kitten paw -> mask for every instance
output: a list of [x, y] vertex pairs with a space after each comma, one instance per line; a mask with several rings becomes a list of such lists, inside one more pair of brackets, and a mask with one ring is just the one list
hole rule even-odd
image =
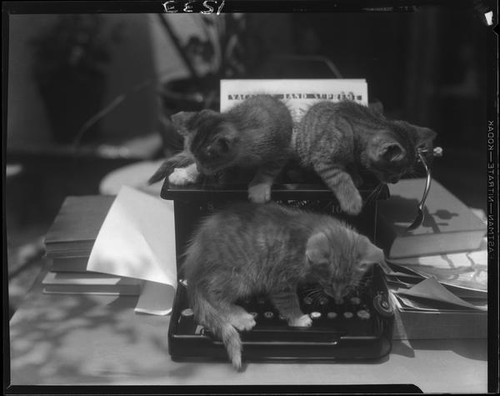
[[256, 323], [253, 316], [244, 310], [243, 312], [236, 314], [231, 314], [230, 319], [229, 319], [232, 326], [241, 331], [248, 331], [252, 329], [256, 324]]
[[271, 198], [271, 186], [268, 184], [262, 183], [260, 184], [250, 185], [248, 189], [248, 195], [251, 202], [258, 203], [264, 203], [268, 202]]
[[349, 199], [339, 199], [341, 209], [346, 213], [352, 215], [356, 215], [360, 213], [362, 209], [363, 205], [363, 201], [359, 193], [357, 191], [355, 196], [349, 197]]
[[241, 356], [236, 356], [238, 357], [233, 357], [231, 360], [232, 366], [237, 370], [235, 371], [241, 372], [243, 371], [243, 367], [241, 359]]
[[289, 319], [288, 324], [292, 327], [310, 327], [312, 324], [312, 320], [309, 315], [303, 315], [297, 318]]
[[181, 186], [184, 185], [191, 184], [196, 182], [196, 177], [185, 168], [175, 168], [173, 172], [170, 174], [169, 178], [169, 182], [172, 184]]

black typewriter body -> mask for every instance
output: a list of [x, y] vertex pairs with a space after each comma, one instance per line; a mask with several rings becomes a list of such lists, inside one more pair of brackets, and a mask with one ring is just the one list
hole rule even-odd
[[[252, 330], [240, 332], [243, 345], [243, 358], [247, 360], [332, 360], [349, 361], [381, 358], [390, 353], [394, 313], [389, 302], [387, 287], [380, 268], [376, 265], [368, 272], [365, 286], [353, 292], [339, 304], [325, 294], [315, 298], [308, 297], [308, 291], [314, 285], [302, 285], [297, 291], [302, 311], [312, 317], [312, 325], [308, 327], [290, 327], [266, 296], [255, 296], [235, 303], [253, 315], [257, 324]], [[169, 352], [173, 360], [181, 361], [186, 360], [227, 359], [227, 354], [222, 342], [196, 321], [188, 301], [185, 282], [180, 281], [178, 287], [168, 333]]]
[[[382, 271], [377, 265], [367, 274], [368, 280], [364, 288], [356, 291], [342, 305], [335, 304], [332, 299], [308, 302], [306, 298], [307, 286], [298, 290], [302, 310], [314, 319], [310, 328], [297, 328], [288, 326], [265, 296], [255, 296], [247, 301], [237, 303], [256, 316], [257, 325], [250, 331], [241, 332], [243, 347], [243, 358], [247, 360], [337, 360], [348, 361], [380, 358], [388, 354], [391, 348], [393, 313], [389, 304], [387, 287]], [[285, 180], [279, 181], [272, 187], [272, 200], [280, 204], [331, 215], [346, 221], [372, 240], [376, 240], [377, 200], [388, 198], [387, 186], [375, 184], [358, 188], [365, 203], [362, 212], [354, 217], [342, 213], [332, 192], [320, 182], [308, 180], [308, 184]], [[227, 185], [196, 184], [185, 186], [171, 186], [166, 179], [161, 192], [162, 199], [173, 200], [174, 206], [176, 243], [178, 269], [187, 243], [200, 221], [207, 215], [236, 201], [247, 201], [247, 184]], [[173, 360], [227, 360], [227, 354], [221, 341], [195, 321], [187, 298], [186, 287], [179, 272], [179, 281], [168, 332], [169, 352]]]
[[[301, 171], [300, 177], [281, 176], [272, 187], [272, 200], [280, 204], [332, 215], [354, 226], [358, 232], [367, 236], [373, 241], [377, 240], [376, 235], [377, 200], [389, 198], [389, 190], [385, 184], [381, 184], [365, 175], [367, 182], [359, 190], [364, 202], [362, 212], [357, 216], [350, 216], [341, 211], [340, 207], [332, 191], [313, 173]], [[200, 183], [183, 186], [176, 186], [170, 185], [167, 178], [162, 185], [161, 198], [174, 201], [176, 248], [178, 258], [184, 252], [187, 242], [198, 224], [204, 217], [237, 201], [248, 201], [248, 183], [244, 183], [220, 185], [204, 181]], [[297, 169], [296, 165], [289, 165], [289, 169], [293, 172]]]

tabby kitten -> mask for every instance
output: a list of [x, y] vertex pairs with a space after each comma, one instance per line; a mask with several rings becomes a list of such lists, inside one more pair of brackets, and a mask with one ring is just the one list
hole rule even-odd
[[233, 107], [226, 112], [220, 113], [210, 110], [203, 110], [199, 112], [180, 112], [171, 117], [181, 134], [185, 136], [185, 150], [171, 159], [167, 160], [151, 178], [150, 183], [160, 180], [168, 175], [170, 184], [182, 185], [196, 182], [201, 174], [209, 176], [235, 167], [255, 169], [255, 174], [248, 187], [249, 199], [254, 202], [261, 203], [270, 201], [271, 187], [276, 177], [280, 172], [291, 154], [291, 142], [293, 123], [289, 109], [279, 100], [270, 95], [256, 95]]
[[314, 169], [324, 182], [335, 194], [343, 211], [353, 215], [360, 213], [363, 204], [361, 196], [357, 188], [362, 182], [360, 171], [372, 173], [381, 183], [395, 183], [404, 175], [413, 169], [417, 160], [417, 149], [422, 148], [430, 149], [436, 133], [430, 129], [417, 126], [407, 122], [386, 119], [382, 113], [351, 101], [332, 102], [324, 101], [312, 105], [306, 113], [297, 127], [293, 141], [294, 151], [303, 166]]
[[366, 238], [332, 216], [311, 213], [272, 203], [261, 205], [250, 203], [240, 203], [207, 217], [196, 232], [187, 250], [182, 267], [187, 284], [188, 295], [196, 320], [222, 340], [234, 367], [239, 370], [242, 366], [241, 359], [242, 344], [238, 331], [251, 330], [256, 324], [251, 314], [234, 303], [239, 299], [262, 293], [267, 294], [277, 309], [290, 326], [306, 327], [311, 325], [311, 318], [300, 310], [297, 294], [297, 285], [302, 282], [316, 282], [324, 288], [324, 292], [338, 301], [356, 287], [369, 267], [375, 263], [384, 264], [384, 253]]

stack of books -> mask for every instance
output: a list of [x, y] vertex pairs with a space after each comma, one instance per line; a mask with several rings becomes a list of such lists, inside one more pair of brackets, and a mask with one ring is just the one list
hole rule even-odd
[[65, 199], [60, 210], [48, 232], [45, 239], [46, 256], [50, 261], [50, 269], [42, 281], [44, 293], [84, 294], [139, 295], [141, 288], [141, 282], [136, 279], [115, 276], [87, 270], [87, 263], [95, 241], [106, 216], [114, 200], [115, 196], [70, 196]]
[[423, 224], [415, 230], [408, 230], [409, 225], [413, 222], [425, 184], [425, 179], [409, 179], [390, 186], [390, 199], [378, 203], [377, 243], [384, 248], [387, 261], [393, 271], [387, 274], [387, 279], [391, 292], [391, 297], [396, 310], [395, 339], [477, 338], [487, 338], [487, 316], [488, 306], [487, 283], [487, 261], [486, 224], [469, 208], [437, 181], [433, 180], [424, 211], [425, 217]]
[[[479, 274], [482, 270], [467, 270], [461, 265], [457, 271], [443, 269], [439, 276], [433, 270], [425, 271], [425, 266], [407, 264], [400, 266], [396, 264], [390, 263], [393, 272], [387, 275], [388, 286], [391, 292], [391, 299], [396, 309], [396, 317], [394, 339], [487, 338], [487, 322], [488, 300], [486, 285], [485, 281], [473, 280], [476, 276], [485, 277]], [[470, 283], [466, 286], [459, 285], [460, 283]]]

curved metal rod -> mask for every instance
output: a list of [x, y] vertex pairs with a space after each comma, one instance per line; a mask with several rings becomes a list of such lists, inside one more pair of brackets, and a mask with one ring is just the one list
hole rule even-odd
[[431, 185], [432, 180], [430, 168], [428, 166], [424, 157], [420, 151], [418, 155], [425, 168], [427, 177], [426, 178], [426, 183], [424, 193], [419, 205], [419, 206], [422, 210], [427, 198]]
[[432, 179], [430, 169], [427, 164], [424, 156], [421, 151], [418, 151], [418, 155], [420, 159], [423, 164], [427, 174], [426, 183], [423, 195], [418, 205], [418, 212], [416, 217], [412, 224], [407, 228], [408, 231], [413, 230], [421, 226], [424, 220], [424, 208], [425, 204], [431, 185]]

